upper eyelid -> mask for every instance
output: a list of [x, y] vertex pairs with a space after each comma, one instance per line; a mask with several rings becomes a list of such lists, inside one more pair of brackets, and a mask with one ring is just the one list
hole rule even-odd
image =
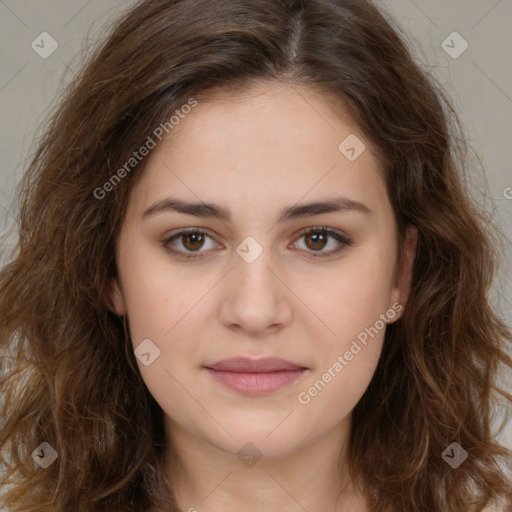
[[163, 237], [163, 241], [168, 242], [174, 239], [187, 234], [191, 234], [198, 233], [203, 234], [207, 236], [212, 239], [215, 239], [216, 237], [211, 235], [208, 230], [201, 228], [184, 228]]

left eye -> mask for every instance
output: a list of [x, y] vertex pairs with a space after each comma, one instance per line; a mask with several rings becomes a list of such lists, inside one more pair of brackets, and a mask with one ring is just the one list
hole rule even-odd
[[[304, 238], [307, 252], [316, 253], [311, 255], [313, 257], [326, 257], [340, 252], [347, 246], [352, 245], [352, 241], [346, 236], [336, 231], [326, 228], [309, 228], [300, 235], [299, 240]], [[193, 228], [189, 230], [183, 230], [163, 240], [162, 245], [170, 254], [179, 258], [190, 259], [202, 258], [205, 251], [200, 251], [204, 246], [206, 238], [213, 240], [206, 232]], [[335, 239], [334, 244], [335, 248], [327, 251], [323, 251], [329, 244], [330, 239]], [[176, 240], [181, 240], [180, 244], [185, 249], [176, 249]]]
[[[320, 253], [319, 255], [314, 255], [314, 257], [324, 257], [339, 253], [346, 246], [350, 246], [352, 242], [349, 238], [336, 231], [326, 228], [308, 228], [301, 236], [299, 239], [305, 238], [306, 242], [306, 246], [310, 243], [310, 247], [306, 247], [306, 251], [310, 248], [315, 252]], [[335, 240], [334, 244], [335, 248], [329, 251], [320, 251], [328, 245], [329, 239]]]

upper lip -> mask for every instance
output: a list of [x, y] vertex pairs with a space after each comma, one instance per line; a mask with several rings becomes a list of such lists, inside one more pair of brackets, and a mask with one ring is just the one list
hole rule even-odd
[[260, 359], [254, 359], [243, 357], [232, 358], [223, 360], [211, 365], [207, 365], [204, 367], [218, 371], [236, 372], [243, 373], [267, 373], [281, 371], [293, 371], [307, 369], [304, 367], [296, 364], [279, 358], [272, 357], [268, 357]]

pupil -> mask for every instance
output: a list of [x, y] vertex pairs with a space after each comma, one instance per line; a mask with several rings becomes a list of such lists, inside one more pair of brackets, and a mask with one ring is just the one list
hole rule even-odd
[[[199, 249], [200, 249], [202, 245], [204, 240], [203, 235], [195, 233], [191, 233], [193, 234], [189, 234], [185, 235], [185, 240], [184, 244], [186, 248], [192, 250]], [[193, 240], [191, 244], [187, 242], [191, 239]]]
[[[321, 249], [325, 247], [326, 235], [322, 233], [315, 233], [317, 234], [308, 235], [308, 240], [314, 239], [313, 242], [313, 247], [309, 248], [316, 249]], [[320, 244], [320, 246], [317, 245]]]

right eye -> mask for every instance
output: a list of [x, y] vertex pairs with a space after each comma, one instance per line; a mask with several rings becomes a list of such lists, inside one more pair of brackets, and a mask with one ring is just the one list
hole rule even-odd
[[[162, 242], [163, 247], [172, 255], [186, 260], [204, 258], [203, 253], [207, 251], [200, 251], [203, 247], [207, 238], [213, 239], [204, 231], [196, 228], [188, 228], [190, 229], [183, 230], [166, 237]], [[176, 245], [183, 247], [181, 248], [176, 248]], [[179, 243], [175, 244], [177, 240]]]

